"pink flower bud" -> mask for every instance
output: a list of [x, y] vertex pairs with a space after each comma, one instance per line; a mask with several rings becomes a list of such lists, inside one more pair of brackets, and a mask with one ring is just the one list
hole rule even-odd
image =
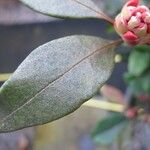
[[121, 13], [122, 18], [128, 20], [130, 19], [136, 7], [130, 6], [126, 7], [128, 6], [124, 6]]
[[121, 36], [124, 41], [130, 45], [146, 44], [150, 44], [150, 11], [148, 7], [142, 5], [141, 7], [139, 4], [139, 0], [129, 0], [124, 6], [122, 9], [121, 13], [115, 18], [114, 27], [117, 33]]
[[141, 20], [142, 16], [143, 15], [139, 12], [138, 12], [135, 14], [137, 15], [135, 16]]
[[138, 6], [136, 9], [136, 11], [141, 13], [148, 12], [149, 12], [149, 11], [148, 7], [144, 6]]
[[134, 33], [139, 37], [142, 37], [146, 35], [147, 33], [147, 25], [143, 23], [141, 23], [141, 25], [137, 28], [134, 29]]
[[128, 108], [130, 109], [126, 110], [125, 115], [127, 118], [132, 119], [136, 118], [138, 114], [138, 108], [136, 107], [132, 107], [134, 108]]
[[150, 33], [150, 24], [148, 24], [147, 27], [147, 29], [148, 27], [147, 32]]
[[124, 34], [123, 35], [123, 40], [129, 44], [132, 45], [136, 45], [138, 42], [138, 38], [133, 32], [129, 31]]
[[133, 29], [139, 26], [141, 22], [141, 21], [138, 17], [134, 16], [132, 16], [128, 22], [128, 27], [129, 29]]
[[143, 16], [143, 19], [145, 23], [150, 23], [150, 13], [146, 12], [145, 12]]
[[135, 34], [130, 31], [126, 32], [124, 35], [123, 33], [123, 38], [127, 41], [136, 41], [138, 38]]
[[125, 21], [122, 19], [121, 18], [120, 13], [116, 18], [115, 26], [117, 30], [116, 30], [119, 35], [120, 33], [120, 35], [128, 31], [128, 29]]
[[130, 0], [127, 4], [127, 6], [137, 6], [139, 4], [139, 0]]
[[150, 96], [148, 95], [142, 95], [138, 96], [138, 99], [143, 102], [149, 101], [150, 100]]

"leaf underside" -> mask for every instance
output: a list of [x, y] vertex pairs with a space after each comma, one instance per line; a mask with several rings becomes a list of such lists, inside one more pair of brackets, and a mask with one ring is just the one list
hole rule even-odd
[[19, 0], [22, 2], [33, 9], [44, 14], [56, 17], [63, 18], [101, 18], [105, 19], [107, 16], [97, 7], [97, 3], [94, 2], [94, 0], [43, 0]]
[[80, 36], [74, 36], [66, 37], [52, 41], [39, 47], [32, 52], [22, 63], [8, 81], [7, 80], [0, 89], [0, 132], [7, 132], [31, 126], [43, 124], [60, 118], [74, 111], [78, 108], [86, 101], [90, 99], [110, 76], [113, 67], [114, 53], [114, 49], [118, 43], [91, 36]]

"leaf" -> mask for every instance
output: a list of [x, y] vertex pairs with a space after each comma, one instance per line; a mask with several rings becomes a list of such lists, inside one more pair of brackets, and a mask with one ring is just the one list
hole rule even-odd
[[120, 133], [124, 127], [127, 120], [126, 117], [121, 114], [115, 113], [116, 114], [111, 114], [109, 117], [105, 118], [98, 123], [92, 134], [92, 136], [95, 142], [103, 145], [107, 145], [111, 144], [117, 139], [120, 134]]
[[107, 20], [111, 22], [112, 20], [106, 15], [97, 7], [97, 3], [92, 0], [43, 0], [19, 0], [35, 10], [44, 14], [56, 17], [63, 18], [101, 18]]
[[135, 47], [135, 50], [143, 51], [144, 52], [145, 51], [150, 52], [150, 46], [148, 45], [139, 45]]
[[38, 125], [53, 121], [73, 112], [83, 103], [91, 98], [98, 90], [109, 77], [112, 71], [113, 66], [114, 54], [114, 49], [119, 43], [116, 41], [110, 41], [102, 39], [97, 37], [89, 36], [71, 36], [55, 40], [48, 43], [35, 49], [23, 62], [18, 68], [9, 80], [1, 87], [0, 92], [0, 132], [6, 132], [31, 126]]
[[104, 0], [104, 6], [107, 13], [111, 15], [115, 15], [119, 12], [120, 12], [123, 5], [124, 5], [124, 1], [120, 0]]
[[123, 76], [126, 83], [129, 84], [130, 82], [131, 81], [137, 78], [138, 77], [136, 77], [131, 74], [127, 72], [125, 72]]
[[140, 77], [138, 77], [130, 81], [129, 84], [133, 91], [136, 95], [145, 94], [149, 95], [150, 93], [150, 72], [149, 72], [145, 74]]
[[138, 49], [136, 49], [133, 51], [132, 51], [130, 56], [129, 59], [128, 69], [130, 74], [134, 76], [139, 76], [143, 73], [149, 68], [150, 68], [150, 45], [148, 50], [141, 48], [143, 47], [138, 47]]
[[150, 2], [148, 0], [144, 0], [141, 2], [145, 5], [148, 5], [149, 7]]

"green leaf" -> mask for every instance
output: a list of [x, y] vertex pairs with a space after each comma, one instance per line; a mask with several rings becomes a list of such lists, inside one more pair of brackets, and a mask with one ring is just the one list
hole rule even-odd
[[146, 48], [148, 47], [143, 48], [145, 47], [139, 47], [133, 51], [132, 51], [130, 56], [129, 59], [128, 70], [131, 75], [135, 76], [139, 76], [143, 73], [149, 68], [150, 68], [150, 47], [148, 46], [149, 49], [147, 50]]
[[106, 118], [105, 118], [98, 123], [92, 134], [92, 136], [95, 142], [100, 144], [105, 145], [111, 144], [117, 139], [125, 125], [125, 123], [127, 119], [121, 114], [115, 113], [117, 114], [113, 114]]
[[138, 77], [136, 77], [131, 74], [127, 72], [125, 73], [124, 74], [124, 79], [127, 84], [131, 83], [129, 82], [131, 81], [137, 78]]
[[65, 18], [101, 18], [105, 19], [108, 17], [97, 7], [97, 3], [92, 0], [43, 0], [19, 0], [24, 3], [30, 7], [37, 11], [45, 14], [48, 15], [56, 17]]
[[130, 81], [129, 84], [133, 91], [136, 95], [143, 94], [148, 94], [149, 96], [150, 92], [150, 72], [149, 72], [145, 74], [140, 77], [138, 77]]
[[141, 1], [144, 5], [149, 5], [150, 3], [148, 0], [145, 0]]
[[148, 45], [139, 45], [135, 47], [135, 50], [143, 51], [144, 52], [145, 51], [150, 52], [150, 46]]
[[71, 113], [81, 106], [84, 102], [90, 99], [99, 89], [103, 84], [109, 77], [112, 71], [114, 59], [114, 49], [118, 44], [118, 42], [105, 40], [97, 37], [89, 36], [84, 36], [74, 36], [66, 37], [52, 41], [44, 45], [39, 47], [32, 52], [23, 62], [18, 68], [9, 80], [1, 87], [0, 92], [0, 132], [6, 132], [31, 126], [43, 124], [60, 118], [66, 115]]

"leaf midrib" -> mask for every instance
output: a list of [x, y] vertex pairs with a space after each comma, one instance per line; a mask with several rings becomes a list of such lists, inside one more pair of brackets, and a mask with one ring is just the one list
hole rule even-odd
[[87, 5], [77, 0], [71, 0], [84, 7], [85, 7], [90, 10], [100, 15], [101, 17], [102, 15], [105, 19], [105, 14], [100, 11], [98, 11]]
[[77, 3], [82, 6], [83, 6], [92, 11], [100, 15], [100, 18], [104, 19], [110, 22], [111, 23], [113, 23], [113, 20], [104, 13], [103, 12], [99, 10], [99, 11], [94, 9], [91, 7], [77, 0], [71, 0]]
[[113, 46], [117, 46], [120, 42], [121, 41], [114, 41], [110, 43], [106, 45], [105, 45], [102, 47], [98, 49], [97, 49], [85, 57], [83, 58], [75, 64], [62, 74], [60, 75], [54, 80], [50, 82], [45, 86], [36, 93], [38, 94], [36, 94], [21, 106], [15, 110], [10, 113], [10, 114], [3, 118], [0, 122], [1, 124], [11, 116], [18, 111], [24, 107], [28, 104], [32, 102], [32, 99], [33, 101], [35, 97], [36, 97], [49, 87], [50, 85], [51, 84], [55, 82], [60, 79], [69, 72], [73, 69], [79, 64], [83, 61], [90, 57], [101, 50], [105, 50], [105, 49]]

